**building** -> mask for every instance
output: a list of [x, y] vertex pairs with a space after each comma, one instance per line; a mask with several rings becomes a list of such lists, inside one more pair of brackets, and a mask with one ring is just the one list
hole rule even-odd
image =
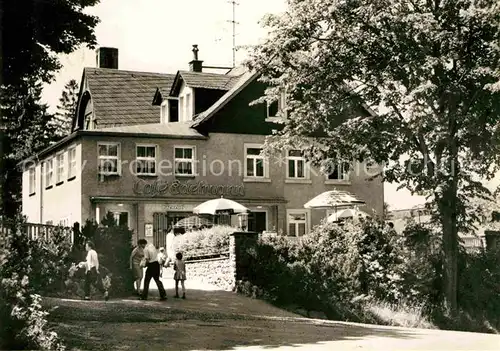
[[201, 202], [220, 196], [231, 198], [250, 208], [249, 230], [272, 231], [295, 236], [307, 233], [326, 216], [325, 210], [305, 210], [303, 204], [323, 191], [335, 188], [349, 191], [366, 201], [363, 211], [383, 213], [383, 184], [380, 179], [370, 180], [366, 173], [349, 171], [340, 164], [328, 176], [309, 166], [297, 150], [286, 150], [272, 159], [259, 155], [265, 137], [278, 127], [276, 112], [285, 101], [249, 106], [250, 102], [263, 95], [265, 86], [257, 80], [259, 75], [238, 67], [223, 73], [207, 73], [198, 57], [198, 48], [194, 46], [194, 58], [189, 64], [189, 70], [168, 74], [149, 73], [118, 70], [118, 49], [100, 48], [97, 52], [97, 68], [84, 68], [81, 84], [79, 101], [72, 134], [55, 144], [23, 162], [23, 212], [30, 222], [69, 225], [89, 219], [99, 220], [108, 212], [112, 212], [119, 223], [128, 225], [137, 234], [136, 238], [153, 236], [157, 242], [167, 227], [180, 219], [192, 214], [192, 209]]

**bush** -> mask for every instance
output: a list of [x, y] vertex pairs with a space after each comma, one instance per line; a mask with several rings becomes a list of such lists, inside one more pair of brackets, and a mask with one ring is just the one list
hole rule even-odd
[[175, 236], [174, 241], [174, 250], [177, 252], [183, 252], [184, 257], [188, 258], [194, 256], [203, 255], [222, 254], [229, 251], [229, 235], [235, 231], [234, 227], [220, 225], [210, 228], [186, 232], [185, 234]]
[[[58, 263], [46, 265], [47, 259], [43, 245], [37, 246], [37, 242], [29, 239], [24, 227], [25, 219], [18, 216], [13, 222], [9, 224], [10, 233], [6, 239], [6, 247], [0, 250], [0, 320], [2, 324], [0, 331], [0, 349], [32, 349], [65, 350], [64, 346], [55, 332], [51, 331], [47, 325], [47, 312], [43, 310], [40, 303], [42, 298], [36, 293], [36, 289], [41, 289], [52, 285], [47, 278], [50, 272], [60, 272]], [[35, 276], [39, 281], [30, 279], [29, 275]], [[41, 252], [42, 256], [34, 256]]]
[[[133, 232], [125, 226], [119, 226], [117, 225], [112, 213], [108, 213], [103, 219], [99, 225], [92, 221], [87, 220], [81, 231], [77, 236], [76, 244], [72, 254], [73, 262], [76, 263], [86, 260], [86, 253], [84, 245], [87, 240], [92, 241], [95, 245], [96, 251], [98, 255], [101, 276], [110, 284], [110, 295], [115, 296], [127, 296], [133, 292], [133, 275], [129, 267], [129, 260], [132, 249], [132, 238]], [[74, 289], [74, 283], [83, 284], [84, 274], [80, 270], [80, 274], [76, 274], [67, 281], [67, 285]], [[70, 269], [69, 265], [66, 270]]]
[[247, 252], [253, 258], [249, 268], [248, 278], [250, 282], [265, 290], [274, 302], [284, 305], [298, 305], [309, 310], [324, 311], [329, 318], [362, 321], [366, 321], [367, 317], [364, 303], [368, 299], [378, 299], [391, 303], [398, 302], [403, 295], [403, 278], [401, 274], [401, 267], [404, 259], [400, 240], [395, 232], [377, 220], [367, 220], [357, 223], [347, 223], [343, 226], [327, 223], [316, 227], [311, 234], [303, 237], [297, 243], [284, 237], [261, 239], [256, 248]]

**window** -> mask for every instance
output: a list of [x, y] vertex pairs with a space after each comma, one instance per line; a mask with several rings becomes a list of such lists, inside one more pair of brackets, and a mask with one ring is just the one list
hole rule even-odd
[[260, 145], [245, 145], [245, 176], [252, 178], [268, 178], [268, 170], [267, 170], [265, 157], [260, 155], [262, 149]]
[[76, 147], [75, 147], [68, 149], [68, 179], [70, 179], [74, 177], [76, 177], [77, 168], [76, 151]]
[[328, 167], [327, 172], [327, 180], [332, 181], [347, 181], [349, 180], [349, 176], [350, 164], [347, 162], [340, 162], [338, 163], [333, 165], [333, 167]]
[[96, 122], [92, 111], [86, 113], [84, 118], [85, 120], [85, 129], [87, 130], [91, 130], [96, 128]]
[[298, 210], [289, 210], [287, 216], [288, 232], [288, 236], [304, 236], [307, 232], [307, 225], [308, 227], [307, 213], [306, 211]]
[[136, 175], [156, 175], [156, 155], [157, 145], [136, 145]]
[[286, 94], [284, 90], [280, 93], [280, 95], [277, 101], [269, 102], [267, 104], [267, 118], [274, 119], [282, 117], [283, 116], [278, 116], [281, 110], [282, 111], [286, 106]]
[[178, 146], [174, 148], [174, 158], [175, 176], [193, 176], [195, 173], [194, 164], [195, 166], [195, 147], [191, 146]]
[[108, 175], [119, 175], [120, 171], [120, 145], [117, 143], [98, 143], [98, 156], [99, 174]]
[[289, 178], [306, 179], [306, 161], [304, 157], [302, 157], [300, 150], [289, 150], [287, 160], [288, 158], [288, 164], [287, 177]]
[[53, 184], [53, 159], [50, 159], [45, 162], [45, 186], [48, 187], [52, 186]]
[[63, 182], [64, 170], [64, 155], [63, 153], [56, 155], [56, 165], [57, 169], [56, 170], [56, 184], [59, 184]]
[[128, 227], [129, 226], [128, 221], [128, 212], [113, 212], [113, 215], [117, 225], [120, 226], [124, 226]]
[[29, 176], [29, 194], [31, 195], [35, 193], [36, 191], [36, 169], [35, 167], [31, 167], [28, 172]]
[[169, 99], [168, 102], [169, 122], [178, 122], [179, 120], [179, 104], [177, 100], [178, 99]]

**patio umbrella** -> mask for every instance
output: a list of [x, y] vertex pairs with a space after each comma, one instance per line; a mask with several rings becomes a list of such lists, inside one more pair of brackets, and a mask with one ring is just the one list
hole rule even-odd
[[194, 226], [198, 227], [205, 226], [209, 226], [213, 225], [212, 221], [209, 220], [209, 219], [197, 216], [190, 216], [179, 220], [176, 224], [175, 222], [174, 227], [192, 228]]
[[327, 218], [327, 222], [334, 222], [344, 218], [357, 218], [361, 217], [363, 218], [370, 217], [370, 215], [365, 212], [361, 211], [357, 209], [349, 208], [345, 208], [347, 209], [343, 209], [339, 210], [332, 214]]
[[238, 203], [232, 200], [221, 197], [213, 200], [209, 200], [197, 206], [193, 209], [193, 213], [198, 214], [209, 214], [214, 215], [223, 212], [227, 212], [231, 214], [249, 212], [249, 209]]
[[319, 209], [328, 209], [340, 207], [347, 207], [361, 204], [365, 204], [365, 202], [357, 198], [355, 195], [348, 192], [334, 189], [334, 190], [327, 191], [320, 194], [309, 201], [304, 205], [304, 208]]

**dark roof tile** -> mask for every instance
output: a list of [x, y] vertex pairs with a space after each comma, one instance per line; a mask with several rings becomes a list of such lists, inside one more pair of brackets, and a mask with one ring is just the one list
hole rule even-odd
[[84, 72], [92, 98], [94, 111], [97, 118], [97, 128], [103, 128], [126, 125], [144, 124], [151, 123], [158, 123], [160, 116], [160, 107], [151, 105], [157, 87], [168, 87], [172, 85], [175, 75], [171, 74], [129, 71], [112, 69], [96, 68], [85, 68]]
[[238, 77], [233, 76], [229, 75], [212, 73], [197, 72], [185, 71], [179, 71], [180, 74], [186, 85], [193, 88], [201, 88], [210, 89], [227, 90], [231, 89], [238, 80]]

